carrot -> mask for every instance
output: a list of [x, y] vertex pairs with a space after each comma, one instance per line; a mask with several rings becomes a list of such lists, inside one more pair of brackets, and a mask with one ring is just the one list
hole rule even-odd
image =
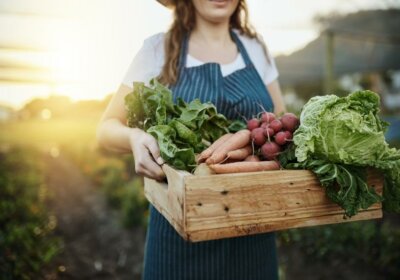
[[242, 148], [250, 143], [251, 139], [250, 138], [251, 133], [248, 129], [244, 129], [237, 132], [233, 135], [217, 148], [212, 154], [206, 161], [207, 164], [213, 164], [221, 162], [225, 158], [226, 158], [228, 152], [238, 149]]
[[243, 160], [250, 155], [251, 155], [253, 150], [251, 145], [248, 145], [242, 148], [231, 151], [227, 153], [227, 157], [230, 159], [241, 160]]
[[198, 158], [197, 157], [197, 162], [199, 163], [205, 160], [211, 156], [212, 154], [217, 148], [231, 137], [234, 135], [232, 133], [228, 133], [223, 135], [211, 144], [208, 148], [201, 152]]
[[249, 162], [241, 161], [243, 162], [238, 162], [223, 164], [215, 164], [209, 165], [210, 169], [212, 169], [215, 173], [220, 174], [229, 173], [252, 172], [272, 170], [279, 170], [280, 168], [279, 163], [275, 161], [265, 161], [253, 162]]
[[260, 160], [260, 158], [256, 155], [251, 155], [247, 156], [244, 160], [244, 161], [249, 162], [259, 162]]

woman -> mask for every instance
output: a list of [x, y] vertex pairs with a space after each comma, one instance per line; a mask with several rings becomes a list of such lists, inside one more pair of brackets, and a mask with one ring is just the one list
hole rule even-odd
[[[134, 59], [122, 84], [107, 108], [98, 129], [99, 143], [109, 149], [122, 152], [132, 152], [135, 159], [135, 169], [138, 174], [159, 180], [163, 179], [164, 175], [160, 165], [163, 163], [156, 140], [152, 136], [137, 128], [127, 128], [124, 101], [125, 95], [132, 91], [132, 81], [148, 82], [153, 76], [158, 76], [160, 81], [169, 86], [173, 93], [174, 99], [181, 97], [188, 102], [198, 97], [202, 102], [211, 101], [221, 113], [232, 119], [243, 117], [250, 118], [264, 108], [279, 114], [285, 111], [277, 78], [278, 74], [273, 61], [262, 42], [249, 25], [245, 0], [159, 0], [165, 5], [174, 9], [174, 21], [168, 33], [155, 35], [146, 40], [142, 48]], [[146, 241], [143, 279], [199, 279], [234, 280], [277, 279], [277, 263], [274, 233], [194, 243], [184, 241], [154, 207], [150, 206], [150, 219]]]

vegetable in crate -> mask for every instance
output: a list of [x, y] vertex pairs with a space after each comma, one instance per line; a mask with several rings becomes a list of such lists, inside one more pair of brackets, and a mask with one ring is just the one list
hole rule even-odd
[[[199, 163], [205, 162], [217, 173], [228, 173], [249, 172], [271, 170], [275, 170], [280, 168], [279, 164], [276, 162], [276, 158], [282, 150], [286, 149], [292, 138], [292, 134], [298, 126], [299, 122], [298, 118], [292, 113], [285, 113], [282, 117], [278, 118], [271, 112], [262, 112], [260, 118], [255, 117], [247, 121], [247, 128], [242, 129], [233, 134], [229, 133], [222, 136], [200, 154], [196, 161]], [[263, 161], [261, 163], [258, 155], [262, 156]]]
[[134, 90], [124, 98], [127, 112], [127, 118], [128, 126], [141, 128], [155, 137], [159, 145], [162, 158], [169, 164], [175, 168], [190, 171], [196, 166], [195, 158], [195, 154], [203, 151], [206, 147], [205, 143], [212, 143], [224, 134], [228, 132], [228, 128], [233, 131], [243, 127], [243, 123], [236, 121], [228, 121], [222, 114], [218, 114], [215, 106], [210, 103], [202, 103], [197, 99], [187, 103], [180, 99], [174, 104], [171, 91], [160, 83], [153, 79], [148, 87], [143, 83], [134, 83]]
[[367, 185], [366, 178], [366, 168], [370, 167], [380, 169], [384, 175], [383, 205], [386, 210], [400, 212], [400, 151], [389, 147], [385, 141], [384, 134], [387, 124], [379, 119], [378, 115], [380, 103], [379, 95], [370, 91], [359, 91], [342, 98], [334, 95], [312, 97], [307, 104], [303, 107], [300, 118], [300, 126], [293, 135], [294, 146], [280, 157], [281, 164], [286, 168], [304, 168], [312, 170], [318, 177], [328, 196], [345, 210], [345, 215], [353, 217], [360, 209], [364, 209], [382, 200], [372, 187]]
[[[235, 134], [225, 134], [216, 141], [208, 148], [202, 152], [198, 158], [198, 162], [200, 163], [205, 161], [215, 173], [230, 173], [249, 172], [271, 170], [278, 170], [280, 167], [276, 159], [282, 151], [286, 149], [292, 138], [292, 134], [298, 126], [299, 122], [298, 118], [292, 113], [287, 113], [278, 119], [272, 112], [261, 112], [261, 118], [253, 118], [247, 121], [247, 129], [238, 130]], [[262, 155], [263, 161], [257, 156]]]
[[269, 160], [273, 160], [277, 158], [282, 151], [284, 151], [292, 140], [292, 134], [297, 128], [299, 124], [299, 119], [292, 113], [286, 113], [279, 118], [277, 118], [273, 112], [262, 112], [260, 119], [256, 118], [253, 118], [247, 121], [247, 127], [251, 132], [251, 136], [252, 142], [256, 147], [260, 147], [260, 152], [264, 159]]

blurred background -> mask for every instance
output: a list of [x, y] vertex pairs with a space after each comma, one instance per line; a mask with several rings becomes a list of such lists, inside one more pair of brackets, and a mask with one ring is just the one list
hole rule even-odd
[[[167, 30], [171, 21], [171, 11], [154, 1], [126, 0], [40, 0], [0, 0], [0, 142], [0, 279], [140, 279], [145, 237], [148, 205], [143, 195], [143, 181], [135, 174], [132, 156], [112, 154], [97, 147], [95, 140], [96, 125], [111, 96], [117, 89], [130, 63], [146, 37]], [[311, 96], [327, 94], [344, 95], [354, 90], [371, 89], [381, 96], [381, 117], [391, 124], [385, 138], [394, 147], [400, 148], [400, 0], [291, 0], [271, 1], [247, 0], [252, 23], [263, 37], [276, 62], [280, 74], [279, 78], [289, 110], [298, 113]], [[280, 279], [400, 279], [400, 223], [398, 217], [385, 213], [383, 220], [283, 231], [278, 234]]]

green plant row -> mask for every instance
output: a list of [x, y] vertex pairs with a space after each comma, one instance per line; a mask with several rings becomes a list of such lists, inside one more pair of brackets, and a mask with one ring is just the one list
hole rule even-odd
[[6, 152], [0, 152], [0, 222], [1, 226], [0, 235], [0, 279], [38, 279], [42, 268], [51, 261], [53, 257], [57, 255], [61, 247], [61, 241], [53, 235], [57, 222], [55, 216], [49, 214], [46, 208], [45, 203], [48, 196], [48, 192], [43, 181], [42, 172], [37, 160], [38, 157], [37, 152], [26, 148], [14, 148]]

